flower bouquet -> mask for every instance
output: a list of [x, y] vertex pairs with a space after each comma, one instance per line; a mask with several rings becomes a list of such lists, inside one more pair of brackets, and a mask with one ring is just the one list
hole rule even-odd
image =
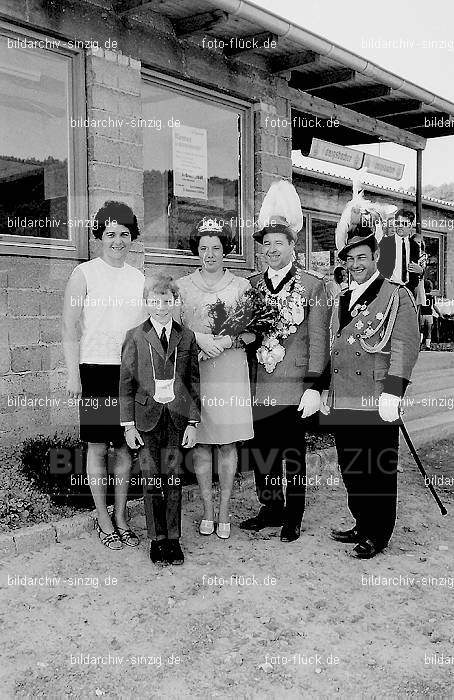
[[262, 294], [256, 288], [249, 288], [232, 306], [219, 299], [208, 306], [207, 311], [211, 333], [216, 337], [230, 335], [233, 341], [232, 347], [243, 348], [245, 344], [240, 336], [247, 333], [262, 336], [268, 334], [276, 327], [279, 317], [279, 309], [275, 306], [271, 306], [267, 304]]

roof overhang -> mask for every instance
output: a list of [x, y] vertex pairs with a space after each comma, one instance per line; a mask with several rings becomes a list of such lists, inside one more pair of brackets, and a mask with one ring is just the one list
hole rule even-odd
[[[220, 42], [229, 36], [235, 44], [223, 47], [224, 56], [233, 61], [259, 59], [269, 72], [286, 80], [288, 84], [287, 94], [297, 115], [314, 115], [336, 118], [341, 122], [339, 128], [311, 133], [293, 126], [294, 147], [306, 149], [312, 135], [342, 144], [366, 143], [379, 140], [395, 142], [416, 149], [424, 149], [427, 138], [454, 135], [454, 104], [307, 30], [245, 0], [167, 0], [113, 0], [112, 6], [115, 13], [122, 18], [146, 19], [147, 13], [164, 15], [171, 23], [177, 37], [200, 43], [202, 36], [217, 38]], [[235, 39], [255, 39], [259, 47], [254, 47], [253, 42], [235, 42]], [[266, 38], [277, 40], [277, 47], [266, 46]]]

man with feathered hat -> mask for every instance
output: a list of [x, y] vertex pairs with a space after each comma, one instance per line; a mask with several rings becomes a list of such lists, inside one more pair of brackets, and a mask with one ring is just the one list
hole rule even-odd
[[253, 358], [254, 436], [251, 453], [253, 457], [256, 489], [261, 508], [257, 515], [240, 524], [243, 529], [257, 531], [265, 527], [282, 525], [280, 539], [288, 543], [299, 538], [305, 504], [306, 463], [305, 458], [305, 419], [317, 412], [320, 406], [320, 381], [328, 361], [329, 351], [329, 310], [323, 281], [317, 274], [305, 270], [295, 262], [295, 243], [302, 224], [302, 214], [300, 200], [293, 185], [286, 181], [279, 181], [272, 184], [263, 202], [258, 219], [258, 230], [252, 237], [262, 245], [264, 258], [268, 265], [267, 271], [250, 277], [251, 284], [262, 292], [267, 304], [277, 306], [280, 312], [278, 324], [269, 334], [259, 339], [255, 345]]
[[419, 338], [416, 308], [412, 295], [404, 285], [394, 283], [384, 278], [377, 269], [379, 254], [376, 234], [380, 216], [371, 204], [354, 198], [344, 210], [336, 230], [336, 242], [339, 258], [345, 262], [352, 280], [349, 290], [340, 295], [338, 311], [333, 314], [331, 360], [331, 377], [327, 405], [322, 405], [322, 412], [330, 413], [328, 421], [334, 431], [339, 464], [348, 497], [348, 507], [355, 521], [354, 527], [347, 530], [333, 530], [331, 534], [336, 541], [355, 545], [351, 553], [355, 558], [366, 559], [373, 557], [387, 546], [395, 526], [397, 501], [397, 476], [399, 433], [399, 408], [418, 356]]

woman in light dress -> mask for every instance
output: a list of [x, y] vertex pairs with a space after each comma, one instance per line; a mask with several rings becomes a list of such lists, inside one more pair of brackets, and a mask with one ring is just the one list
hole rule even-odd
[[[250, 287], [248, 280], [233, 274], [224, 267], [224, 258], [234, 247], [230, 227], [221, 221], [214, 219], [202, 219], [191, 233], [190, 246], [192, 253], [200, 258], [201, 267], [194, 272], [177, 280], [182, 302], [182, 321], [194, 332], [201, 352], [199, 356], [200, 366], [201, 419], [197, 429], [197, 443], [193, 454], [194, 466], [204, 506], [204, 513], [199, 528], [200, 534], [211, 535], [215, 530], [219, 537], [225, 539], [230, 536], [229, 505], [237, 464], [237, 442], [251, 439], [253, 435], [251, 401], [247, 357], [242, 343], [246, 344], [254, 340], [253, 334], [243, 334], [240, 340], [226, 336], [213, 336], [209, 325], [208, 306], [220, 299], [230, 305], [235, 303]], [[215, 453], [217, 458], [220, 488], [219, 516], [216, 529], [214, 523], [214, 509], [212, 495], [212, 467]]]

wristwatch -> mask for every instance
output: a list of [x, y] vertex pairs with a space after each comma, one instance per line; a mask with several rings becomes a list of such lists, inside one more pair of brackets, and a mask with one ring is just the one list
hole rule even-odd
[[199, 425], [200, 421], [193, 420], [189, 420], [191, 421], [188, 421], [188, 426], [191, 426], [197, 428]]

